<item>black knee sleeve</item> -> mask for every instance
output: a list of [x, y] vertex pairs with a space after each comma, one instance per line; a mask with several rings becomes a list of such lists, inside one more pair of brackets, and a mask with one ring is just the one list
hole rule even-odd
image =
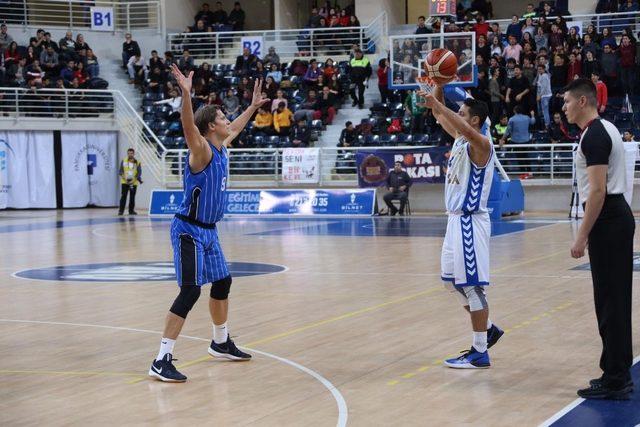
[[228, 297], [230, 291], [230, 287], [232, 282], [232, 277], [228, 275], [227, 277], [212, 283], [211, 291], [210, 294], [211, 298], [218, 300], [226, 300]]
[[180, 288], [180, 292], [169, 311], [180, 317], [185, 318], [194, 305], [198, 299], [200, 295], [201, 291], [200, 287], [195, 285], [184, 285]]

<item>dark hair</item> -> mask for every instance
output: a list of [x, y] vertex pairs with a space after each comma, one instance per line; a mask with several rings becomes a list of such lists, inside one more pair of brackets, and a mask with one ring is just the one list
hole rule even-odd
[[401, 166], [402, 166], [402, 162], [400, 161], [396, 161], [395, 160], [394, 165], [399, 164]]
[[194, 119], [195, 124], [202, 136], [206, 135], [208, 128], [209, 124], [214, 122], [217, 116], [220, 109], [218, 105], [208, 105], [202, 107], [195, 112]]
[[278, 103], [277, 107], [280, 108], [282, 107], [283, 108], [287, 107], [286, 106], [285, 102], [282, 101]]
[[421, 19], [426, 20], [425, 16], [422, 15], [418, 17], [418, 21], [419, 20]]
[[135, 154], [135, 150], [133, 148], [129, 148], [128, 147], [127, 152], [134, 152]]
[[522, 107], [519, 105], [518, 105], [514, 107], [514, 113], [517, 114], [522, 114]]
[[464, 105], [468, 106], [471, 117], [475, 116], [479, 118], [480, 127], [482, 127], [487, 118], [489, 114], [489, 110], [487, 104], [482, 101], [470, 98], [469, 98], [464, 101]]
[[577, 98], [585, 96], [589, 105], [593, 106], [597, 106], [597, 92], [596, 88], [594, 84], [591, 80], [584, 78], [580, 78], [573, 81], [564, 88], [564, 92], [570, 92]]
[[522, 71], [522, 67], [518, 64], [516, 64], [514, 68], [515, 69], [513, 70], [518, 69]]
[[351, 121], [347, 121], [345, 124], [345, 127], [348, 127], [352, 125], [353, 123]]
[[591, 74], [596, 76], [598, 77], [600, 76], [600, 72], [597, 70], [593, 70]]

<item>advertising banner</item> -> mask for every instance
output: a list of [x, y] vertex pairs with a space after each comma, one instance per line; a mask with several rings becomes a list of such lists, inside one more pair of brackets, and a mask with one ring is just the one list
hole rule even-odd
[[372, 187], [385, 186], [389, 173], [393, 169], [395, 161], [400, 161], [403, 168], [412, 179], [414, 184], [419, 183], [444, 183], [450, 147], [435, 147], [431, 148], [402, 149], [394, 150], [369, 150], [357, 151], [356, 159], [359, 187]]

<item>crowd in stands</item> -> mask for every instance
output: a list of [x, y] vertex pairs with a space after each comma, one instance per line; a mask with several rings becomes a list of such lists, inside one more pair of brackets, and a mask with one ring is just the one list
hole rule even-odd
[[105, 81], [99, 78], [100, 70], [98, 59], [81, 34], [77, 34], [75, 39], [71, 31], [67, 31], [64, 37], [57, 42], [52, 39], [51, 34], [43, 29], [38, 29], [35, 35], [29, 39], [28, 43], [20, 44], [8, 32], [7, 26], [3, 22], [0, 26], [0, 85], [11, 87], [46, 88], [106, 88]]
[[[371, 71], [369, 64], [368, 73], [359, 71], [347, 61], [336, 63], [330, 58], [321, 63], [312, 58], [308, 61], [296, 60], [290, 63], [281, 62], [275, 48], [271, 47], [263, 58], [256, 57], [246, 47], [233, 64], [214, 64], [204, 61], [197, 66], [187, 48], [177, 58], [167, 51], [161, 58], [156, 51], [151, 52], [151, 58], [147, 61], [141, 54], [138, 44], [128, 37], [123, 46], [123, 60], [132, 83], [144, 93], [143, 107], [143, 119], [167, 147], [185, 147], [180, 122], [183, 94], [179, 91], [169, 71], [170, 64], [176, 64], [184, 74], [194, 73], [191, 97], [194, 111], [204, 105], [219, 104], [229, 120], [234, 120], [250, 103], [254, 85], [259, 79], [264, 79], [263, 94], [272, 101], [260, 109], [245, 131], [233, 143], [234, 147], [263, 147], [310, 146], [324, 127], [331, 124], [338, 110], [351, 90], [351, 82], [356, 81], [352, 92], [357, 92], [357, 83], [363, 83]], [[353, 57], [364, 62], [362, 51], [356, 50]]]
[[[600, 32], [595, 24], [587, 25], [585, 30], [567, 25], [567, 20], [555, 10], [551, 3], [542, 2], [538, 8], [530, 3], [522, 17], [514, 15], [505, 33], [498, 24], [487, 22], [481, 13], [476, 13], [474, 21], [461, 24], [445, 23], [445, 32], [473, 31], [476, 35], [477, 86], [469, 90], [473, 97], [487, 102], [490, 107], [496, 143], [529, 143], [537, 135], [539, 142], [570, 142], [576, 140], [578, 130], [566, 124], [562, 110], [564, 87], [573, 80], [582, 77], [591, 79], [597, 87], [599, 112], [605, 117], [621, 125], [621, 131], [632, 125], [636, 119], [628, 112], [630, 104], [640, 104], [640, 45], [631, 27], [620, 28], [616, 35], [605, 25]], [[377, 105], [372, 112], [373, 117], [392, 117], [377, 127], [384, 133], [393, 133], [393, 120], [397, 119], [401, 124], [396, 132], [420, 134], [425, 133], [432, 135], [430, 142], [450, 143], [450, 139], [437, 137], [441, 132], [430, 112], [420, 107], [415, 91], [390, 92], [387, 87], [389, 68], [386, 60], [381, 60], [378, 72], [382, 102], [387, 103], [387, 108]], [[410, 66], [396, 68], [393, 77], [395, 84], [414, 83], [426, 55], [433, 47], [427, 44], [432, 41], [418, 38], [392, 46], [394, 59], [399, 58]], [[444, 45], [457, 56], [461, 65], [471, 56], [470, 38], [449, 38]], [[425, 34], [440, 29], [426, 24], [424, 17], [420, 17], [415, 34]], [[637, 2], [624, 0], [616, 10], [638, 10]], [[460, 70], [460, 80], [472, 79], [471, 68]], [[405, 112], [400, 116], [400, 102]]]
[[[68, 117], [91, 116], [113, 112], [113, 101], [110, 95], [102, 93], [91, 95], [83, 89], [106, 89], [109, 83], [100, 77], [100, 63], [81, 33], [75, 36], [71, 31], [67, 31], [64, 37], [57, 42], [53, 40], [50, 32], [40, 29], [28, 40], [21, 41], [11, 35], [4, 22], [0, 26], [0, 87], [23, 88], [29, 90], [25, 92], [0, 92], [0, 112], [4, 115], [12, 113], [16, 108], [15, 96], [21, 98], [20, 111], [24, 114], [41, 117], [61, 117], [66, 114]], [[60, 93], [58, 89], [70, 89], [66, 97]]]

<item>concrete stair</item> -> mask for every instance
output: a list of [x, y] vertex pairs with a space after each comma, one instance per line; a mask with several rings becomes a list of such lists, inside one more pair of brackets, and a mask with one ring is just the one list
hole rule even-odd
[[374, 72], [369, 82], [369, 86], [365, 91], [365, 101], [363, 109], [351, 106], [352, 101], [350, 97], [347, 98], [344, 104], [340, 109], [334, 119], [333, 124], [327, 127], [320, 137], [316, 145], [318, 147], [335, 147], [338, 143], [340, 134], [344, 127], [346, 121], [352, 121], [355, 127], [360, 123], [362, 118], [368, 118], [370, 114], [370, 109], [373, 104], [380, 101], [379, 91], [377, 87], [377, 74]]

